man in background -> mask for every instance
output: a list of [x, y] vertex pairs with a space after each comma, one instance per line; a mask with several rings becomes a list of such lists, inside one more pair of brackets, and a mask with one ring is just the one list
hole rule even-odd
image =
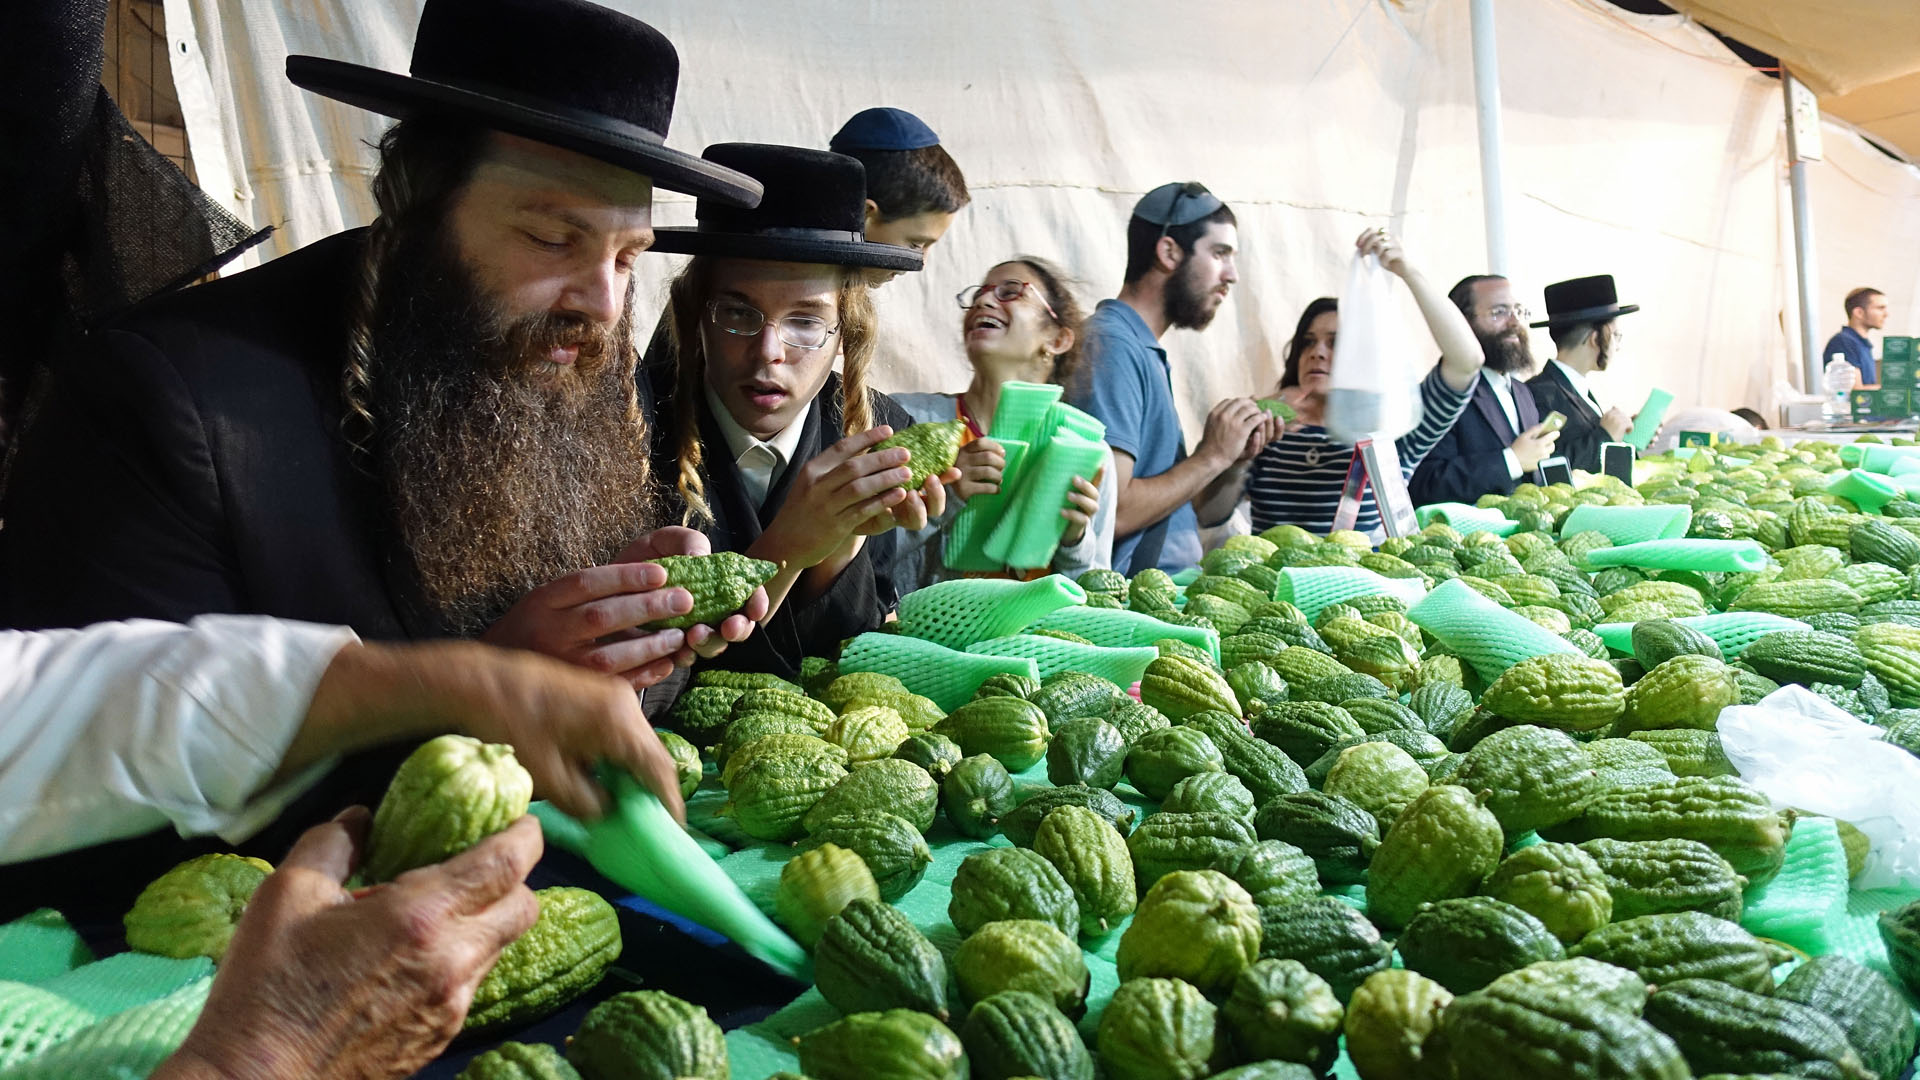
[[1600, 471], [1600, 446], [1607, 441], [1621, 441], [1632, 430], [1633, 418], [1617, 407], [1602, 408], [1588, 381], [1594, 371], [1606, 371], [1623, 338], [1616, 318], [1638, 310], [1638, 305], [1619, 305], [1612, 276], [1598, 275], [1555, 283], [1546, 287], [1547, 319], [1532, 326], [1548, 328], [1558, 351], [1541, 373], [1527, 383], [1542, 414], [1558, 411], [1567, 419], [1555, 447], [1573, 468], [1591, 472]]
[[1872, 344], [1867, 335], [1868, 330], [1883, 330], [1888, 316], [1888, 308], [1882, 291], [1869, 287], [1860, 287], [1849, 292], [1844, 300], [1847, 323], [1827, 343], [1822, 351], [1823, 367], [1833, 361], [1836, 355], [1842, 356], [1860, 371], [1860, 384], [1877, 384], [1879, 380]]

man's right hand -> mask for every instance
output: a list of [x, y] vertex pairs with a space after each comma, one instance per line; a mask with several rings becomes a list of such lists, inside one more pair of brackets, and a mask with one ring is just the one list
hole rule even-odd
[[1263, 409], [1251, 397], [1238, 397], [1223, 400], [1215, 405], [1207, 417], [1201, 440], [1194, 455], [1215, 463], [1217, 473], [1250, 460], [1264, 448], [1276, 418]]
[[1610, 407], [1600, 419], [1599, 423], [1613, 441], [1622, 441], [1633, 428], [1634, 419], [1617, 407]]
[[307, 832], [251, 899], [216, 975], [205, 1009], [179, 1050], [153, 1074], [155, 1080], [186, 1080], [210, 1077], [290, 1080], [409, 1076], [433, 1060], [460, 1031], [475, 989], [505, 947], [534, 924], [539, 903], [523, 882], [543, 850], [538, 824], [528, 816], [448, 861], [409, 872], [355, 899], [343, 885], [359, 863], [372, 815], [358, 806]]
[[1559, 431], [1550, 429], [1543, 423], [1527, 430], [1518, 436], [1512, 444], [1511, 449], [1524, 474], [1530, 472], [1538, 467], [1541, 461], [1552, 455]]

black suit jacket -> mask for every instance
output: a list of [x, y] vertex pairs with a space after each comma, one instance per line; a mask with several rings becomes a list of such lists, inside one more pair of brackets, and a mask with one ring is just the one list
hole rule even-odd
[[1600, 423], [1601, 414], [1592, 401], [1576, 389], [1557, 365], [1549, 362], [1544, 371], [1527, 383], [1543, 416], [1550, 411], [1557, 411], [1568, 417], [1555, 445], [1555, 454], [1566, 458], [1573, 468], [1597, 473], [1600, 468], [1600, 445], [1612, 439]]
[[[892, 575], [895, 531], [868, 538], [860, 551], [824, 594], [805, 604], [787, 603], [747, 641], [729, 646], [721, 656], [701, 664], [733, 670], [769, 672], [791, 681], [798, 680], [800, 660], [807, 655], [835, 655], [841, 640], [878, 628], [899, 599]], [[771, 524], [785, 503], [799, 467], [841, 439], [843, 419], [839, 375], [832, 373], [802, 419], [803, 429], [789, 464], [769, 488], [763, 506], [754, 506], [731, 459], [726, 439], [704, 399], [695, 404], [704, 451], [701, 475], [713, 522], [693, 524], [710, 537], [714, 550], [745, 550]], [[664, 430], [656, 433], [652, 472], [668, 499], [674, 521], [685, 511], [676, 489], [679, 473], [677, 450]], [[901, 430], [914, 422], [905, 409], [884, 394], [873, 393], [874, 422]], [[667, 364], [653, 368], [655, 396], [664, 400], [673, 365]]]
[[[1452, 427], [1416, 469], [1408, 488], [1416, 505], [1443, 502], [1473, 503], [1484, 494], [1510, 494], [1515, 486], [1503, 453], [1517, 437], [1494, 393], [1483, 375], [1475, 384], [1469, 404]], [[1527, 384], [1516, 379], [1511, 383], [1516, 409], [1523, 430], [1538, 424], [1541, 415]], [[1525, 479], [1540, 480], [1538, 470]]]

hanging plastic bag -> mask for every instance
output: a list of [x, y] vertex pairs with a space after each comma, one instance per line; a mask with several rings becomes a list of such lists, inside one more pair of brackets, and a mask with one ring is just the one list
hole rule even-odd
[[1774, 805], [1847, 821], [1867, 836], [1871, 846], [1864, 868], [1853, 884], [1858, 888], [1920, 888], [1920, 759], [1898, 746], [1879, 740], [1883, 729], [1861, 721], [1799, 685], [1789, 685], [1753, 705], [1724, 708], [1717, 721], [1723, 751], [1742, 779], [1766, 794]]
[[1393, 307], [1394, 276], [1371, 254], [1355, 254], [1339, 302], [1338, 348], [1330, 376], [1325, 425], [1330, 439], [1350, 444], [1369, 437], [1392, 440], [1412, 429], [1419, 420], [1419, 403], [1406, 372], [1411, 347], [1404, 326]]

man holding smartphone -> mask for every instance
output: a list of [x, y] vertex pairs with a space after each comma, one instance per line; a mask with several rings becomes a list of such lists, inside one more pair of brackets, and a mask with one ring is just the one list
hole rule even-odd
[[1607, 370], [1623, 339], [1616, 320], [1618, 316], [1638, 311], [1638, 305], [1619, 305], [1612, 276], [1598, 275], [1555, 283], [1546, 288], [1547, 319], [1532, 326], [1549, 328], [1558, 354], [1528, 384], [1539, 406], [1564, 414], [1566, 423], [1558, 447], [1572, 468], [1593, 472], [1601, 471], [1601, 444], [1622, 441], [1632, 429], [1633, 418], [1617, 407], [1603, 408], [1588, 383], [1592, 372]]

